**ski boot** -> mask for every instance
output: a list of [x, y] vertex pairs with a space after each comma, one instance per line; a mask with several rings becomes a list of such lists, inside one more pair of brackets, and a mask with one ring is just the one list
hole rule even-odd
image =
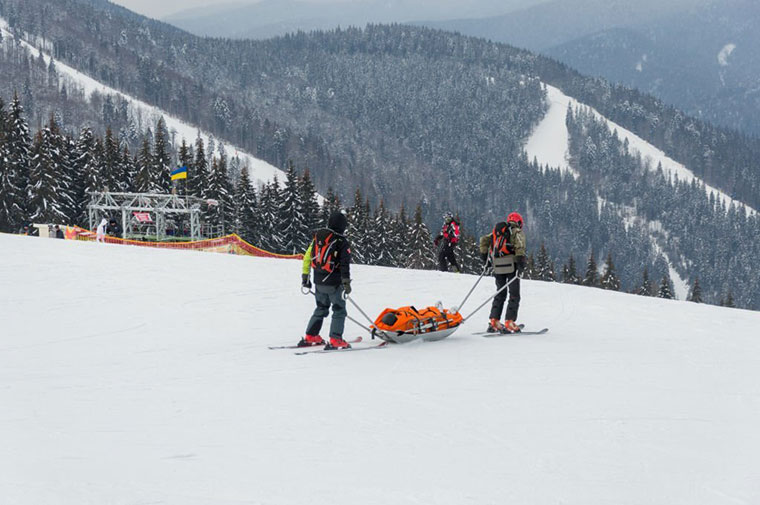
[[518, 333], [521, 331], [521, 327], [518, 325], [512, 320], [506, 320], [504, 324], [505, 332], [508, 333]]
[[326, 343], [320, 336], [307, 335], [301, 339], [297, 345], [300, 347], [307, 347], [323, 345]]
[[347, 342], [341, 337], [330, 337], [330, 342], [325, 346], [325, 350], [334, 350], [338, 349], [351, 348], [351, 345]]
[[491, 318], [487, 329], [487, 333], [505, 333], [506, 327], [497, 319]]

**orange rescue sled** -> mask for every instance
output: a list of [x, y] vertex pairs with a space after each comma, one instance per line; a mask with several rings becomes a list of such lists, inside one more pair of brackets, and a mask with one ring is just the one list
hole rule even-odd
[[386, 341], [397, 343], [406, 343], [421, 338], [426, 341], [436, 341], [444, 339], [453, 333], [464, 322], [461, 314], [437, 307], [429, 307], [419, 310], [412, 306], [408, 306], [397, 309], [385, 309], [378, 317], [371, 328], [372, 335]]

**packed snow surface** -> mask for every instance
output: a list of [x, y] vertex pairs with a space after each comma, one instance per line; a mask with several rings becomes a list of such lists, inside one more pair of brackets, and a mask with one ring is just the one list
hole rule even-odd
[[[207, 147], [212, 137], [207, 133], [158, 108], [99, 82], [85, 74], [61, 62], [56, 60], [55, 67], [58, 73], [62, 78], [75, 84], [84, 91], [84, 96], [88, 98], [95, 92], [105, 95], [112, 95], [121, 97], [129, 103], [133, 114], [142, 118], [153, 127], [162, 116], [167, 124], [167, 130], [175, 136], [178, 145], [183, 137], [189, 144], [193, 144], [198, 137], [202, 137]], [[224, 142], [227, 155], [240, 158], [242, 165], [247, 165], [252, 182], [263, 183], [273, 180], [276, 175], [281, 182], [285, 177], [285, 173], [265, 161], [255, 157], [241, 149], [226, 143], [222, 140], [216, 138], [216, 142]], [[24, 40], [19, 41], [37, 59], [41, 53], [46, 64], [50, 64], [50, 44], [41, 38], [34, 43], [38, 46], [43, 47], [43, 51]], [[11, 38], [7, 21], [0, 16], [0, 32], [2, 36]]]
[[526, 142], [525, 151], [530, 161], [536, 158], [539, 163], [567, 171], [573, 171], [568, 162], [568, 150], [569, 134], [565, 123], [568, 104], [574, 109], [580, 106], [585, 107], [592, 111], [597, 118], [604, 120], [612, 131], [617, 131], [620, 140], [628, 140], [630, 153], [639, 152], [643, 160], [650, 162], [650, 166], [653, 170], [661, 163], [664, 171], [672, 177], [677, 176], [682, 181], [690, 182], [695, 179], [704, 184], [707, 193], [714, 193], [717, 198], [723, 199], [726, 205], [733, 203], [746, 209], [748, 213], [755, 214], [757, 210], [732, 198], [720, 190], [705, 183], [684, 165], [670, 158], [662, 151], [635, 134], [601, 115], [598, 111], [566, 95], [559, 89], [550, 85], [546, 85], [549, 110]]
[[[609, 504], [726, 505], [760, 503], [760, 313], [639, 297], [568, 285], [525, 281], [520, 319], [530, 328], [551, 327], [549, 334], [488, 339], [471, 334], [484, 328], [487, 312], [478, 314], [446, 340], [357, 353], [296, 356], [290, 351], [268, 351], [267, 345], [296, 343], [314, 306], [312, 297], [300, 295], [300, 262], [181, 251], [160, 251], [122, 246], [0, 235], [0, 495], [3, 505], [149, 504], [194, 505], [283, 504]], [[386, 307], [459, 303], [476, 276], [356, 266], [353, 271], [355, 299], [373, 317]], [[493, 280], [486, 278], [463, 310], [465, 315], [493, 291]], [[347, 336], [361, 334], [349, 324]]]

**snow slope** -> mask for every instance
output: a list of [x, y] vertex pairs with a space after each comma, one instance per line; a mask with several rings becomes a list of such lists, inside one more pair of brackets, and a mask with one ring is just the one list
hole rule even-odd
[[[166, 121], [168, 132], [176, 134], [178, 142], [182, 137], [192, 144], [199, 135], [207, 146], [210, 138], [209, 134], [156, 107], [103, 84], [67, 65], [60, 61], [55, 60], [55, 66], [60, 76], [84, 90], [85, 97], [89, 98], [94, 91], [104, 95], [118, 95], [130, 104], [132, 114], [136, 117], [142, 117], [144, 121], [154, 125], [161, 116]], [[276, 176], [282, 181], [285, 177], [285, 173], [272, 165], [255, 157], [239, 148], [225, 143], [228, 156], [238, 156], [241, 161], [241, 166], [247, 164], [252, 182], [268, 182]], [[43, 51], [22, 39], [21, 44], [29, 49], [32, 55], [37, 58], [41, 52], [46, 63], [50, 62], [48, 43], [43, 40], [36, 41], [36, 45], [42, 47]], [[13, 37], [8, 30], [9, 26], [6, 20], [0, 17], [0, 31], [4, 37]]]
[[[573, 286], [526, 281], [520, 319], [532, 327], [551, 326], [550, 334], [489, 339], [470, 335], [484, 326], [485, 312], [475, 317], [449, 339], [435, 343], [416, 343], [363, 353], [299, 356], [266, 347], [298, 340], [314, 301], [300, 294], [298, 262], [0, 235], [0, 493], [0, 503], [12, 505], [161, 504], [191, 505], [286, 504], [609, 504], [726, 505], [760, 503], [760, 341], [757, 337], [760, 313], [638, 297]], [[472, 276], [358, 266], [354, 272], [355, 298], [373, 317], [385, 306], [457, 304], [475, 280]], [[493, 282], [486, 278], [467, 305], [472, 309], [492, 291]]]
[[537, 159], [539, 163], [566, 170], [571, 170], [567, 160], [569, 135], [565, 122], [568, 105], [574, 107], [583, 106], [592, 111], [596, 117], [604, 120], [612, 131], [616, 130], [621, 141], [627, 138], [631, 153], [638, 151], [643, 160], [649, 160], [653, 170], [661, 163], [665, 173], [669, 173], [671, 178], [677, 175], [679, 180], [689, 182], [695, 179], [704, 184], [707, 193], [713, 193], [728, 205], [733, 202], [738, 206], [744, 206], [748, 213], [755, 214], [757, 210], [732, 198], [722, 191], [705, 183], [684, 165], [670, 158], [662, 151], [623, 127], [607, 119], [594, 109], [566, 95], [559, 89], [550, 85], [546, 85], [549, 110], [526, 143], [525, 151], [530, 160]]

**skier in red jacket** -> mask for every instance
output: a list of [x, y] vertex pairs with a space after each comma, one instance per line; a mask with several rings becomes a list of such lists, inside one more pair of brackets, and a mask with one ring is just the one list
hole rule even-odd
[[438, 258], [439, 262], [439, 271], [448, 271], [449, 263], [454, 266], [456, 272], [461, 272], [458, 262], [454, 253], [454, 249], [459, 241], [460, 233], [459, 224], [451, 212], [444, 213], [444, 225], [443, 223], [441, 234], [437, 236], [434, 242], [435, 246], [440, 246]]

